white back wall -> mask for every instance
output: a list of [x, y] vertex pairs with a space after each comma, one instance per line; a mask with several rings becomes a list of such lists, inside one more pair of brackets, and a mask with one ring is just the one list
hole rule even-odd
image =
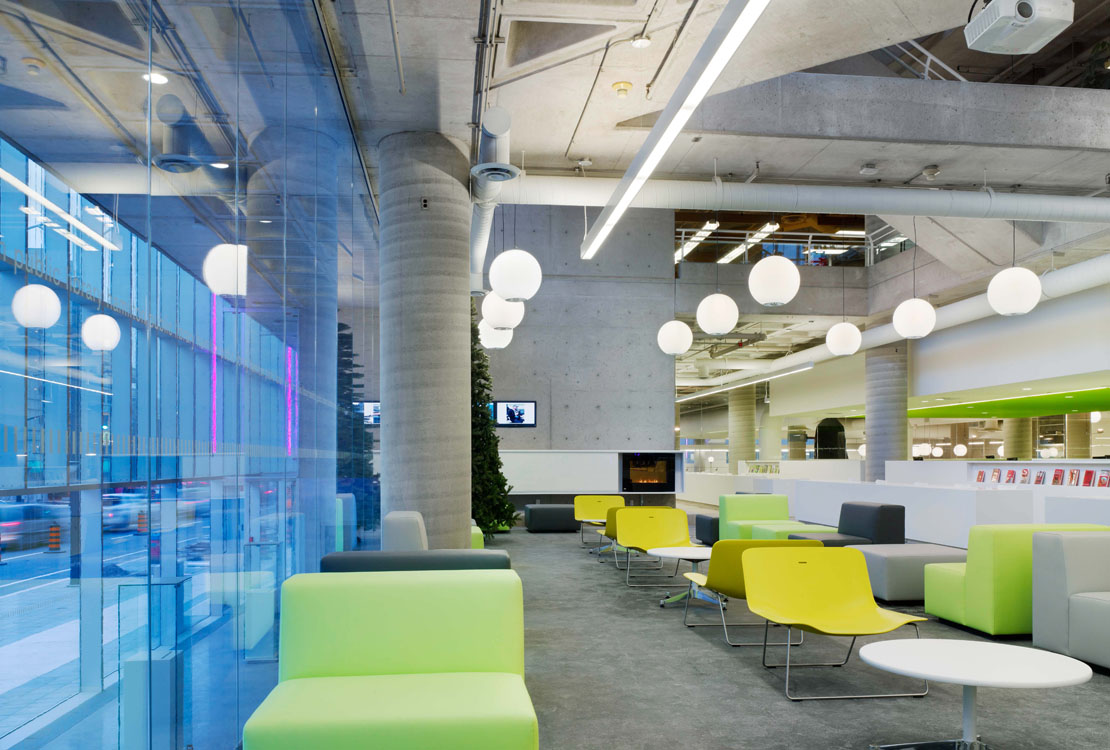
[[993, 316], [961, 326], [936, 332], [913, 343], [910, 391], [912, 395], [924, 395], [1040, 379], [1110, 370], [1110, 291], [1101, 287], [1054, 300], [1044, 300], [1029, 315], [1010, 317]]
[[[507, 349], [489, 351], [495, 400], [536, 400], [538, 427], [499, 429], [502, 449], [617, 449], [674, 450], [674, 358], [664, 354], [656, 344], [657, 329], [673, 316], [674, 214], [672, 210], [630, 209], [595, 259], [583, 262], [578, 255], [585, 221], [581, 207], [502, 206], [496, 217], [486, 267], [503, 247], [519, 246], [536, 256], [545, 275], [540, 290], [526, 305], [526, 315]], [[590, 209], [591, 222], [598, 210]]]

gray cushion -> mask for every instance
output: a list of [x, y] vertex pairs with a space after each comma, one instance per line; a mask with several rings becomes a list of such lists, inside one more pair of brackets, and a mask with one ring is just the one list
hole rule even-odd
[[574, 519], [574, 506], [570, 504], [530, 504], [524, 506], [524, 514], [525, 526], [529, 532], [575, 532], [579, 530], [579, 522]]
[[842, 503], [838, 526], [838, 532], [845, 535], [861, 537], [877, 544], [899, 544], [905, 542], [904, 506], [864, 502]]
[[698, 541], [707, 546], [711, 546], [719, 540], [719, 517], [703, 514], [697, 514], [695, 517], [695, 534]]
[[861, 551], [865, 558], [874, 596], [887, 601], [920, 601], [924, 599], [924, 566], [930, 563], [966, 562], [967, 552], [962, 549], [931, 544], [869, 544], [851, 547]]
[[790, 534], [788, 539], [796, 539], [815, 540], [822, 541], [826, 547], [843, 547], [851, 545], [863, 545], [868, 544], [872, 541], [868, 538], [838, 533], [801, 533], [797, 534]]
[[507, 569], [511, 568], [509, 554], [503, 550], [479, 549], [443, 549], [439, 550], [394, 552], [386, 551], [354, 551], [329, 553], [321, 559], [321, 573], [432, 570], [487, 569]]
[[1069, 646], [1071, 656], [1106, 667], [1110, 667], [1110, 640], [1107, 636], [1110, 631], [1110, 592], [1086, 592], [1074, 594], [1070, 597], [1070, 613]]

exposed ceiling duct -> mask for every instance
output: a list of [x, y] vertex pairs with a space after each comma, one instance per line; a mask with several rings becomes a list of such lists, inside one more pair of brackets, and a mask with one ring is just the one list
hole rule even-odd
[[[1059, 298], [1104, 285], [1110, 284], [1110, 253], [1047, 273], [1041, 278], [1043, 295], [1049, 299]], [[938, 308], [934, 332], [969, 323], [996, 315], [984, 293]], [[810, 364], [815, 364], [835, 358], [824, 344], [776, 359], [768, 374], [788, 373]], [[863, 331], [860, 351], [897, 342], [903, 339], [890, 323]], [[721, 385], [678, 398], [680, 402], [700, 399], [746, 385], [751, 375], [727, 376]]]
[[479, 163], [471, 169], [473, 209], [470, 239], [470, 288], [472, 296], [482, 296], [484, 292], [483, 269], [495, 211], [503, 184], [516, 178], [520, 171], [509, 163], [510, 155], [509, 135], [511, 118], [507, 110], [494, 106], [484, 112], [479, 150]]
[[[1039, 221], [1110, 223], [1110, 199], [1079, 196], [1003, 193], [990, 189], [975, 191], [902, 188], [818, 186], [673, 180], [648, 180], [630, 207], [703, 210], [770, 211], [774, 212], [879, 215], [932, 216]], [[615, 178], [600, 178], [549, 176], [531, 176], [506, 187], [501, 196], [501, 203], [549, 205], [604, 206], [619, 181]]]

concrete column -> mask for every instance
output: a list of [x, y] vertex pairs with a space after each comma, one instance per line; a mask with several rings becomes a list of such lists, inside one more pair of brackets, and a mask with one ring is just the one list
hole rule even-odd
[[885, 479], [885, 463], [889, 460], [906, 460], [908, 439], [908, 345], [904, 342], [868, 349], [865, 354], [865, 400], [867, 436], [866, 469], [866, 481]]
[[1004, 457], [1009, 458], [1016, 458], [1020, 460], [1030, 460], [1033, 456], [1033, 426], [1031, 418], [1012, 418], [1003, 420], [1003, 439]]
[[807, 433], [805, 425], [793, 425], [788, 428], [788, 451], [787, 458], [790, 460], [806, 460], [806, 455]]
[[442, 135], [434, 133], [400, 133], [385, 137], [379, 144], [381, 203], [380, 269], [381, 380], [381, 502], [383, 515], [394, 510], [416, 510], [423, 514], [431, 548], [467, 548], [471, 512], [469, 226], [471, 211], [468, 189], [468, 162], [458, 147]]
[[1091, 458], [1091, 432], [1090, 413], [1081, 413], [1069, 414], [1065, 416], [1065, 437], [1066, 457], [1070, 459], [1086, 459]]
[[675, 427], [674, 432], [674, 447], [676, 450], [680, 449], [680, 442], [681, 438], [680, 431], [681, 417], [680, 406], [675, 403], [674, 412], [674, 423]]
[[782, 419], [778, 417], [771, 417], [766, 409], [758, 432], [759, 458], [763, 461], [774, 461], [781, 460]]
[[755, 386], [748, 386], [729, 391], [728, 407], [729, 473], [738, 474], [739, 461], [755, 461], [756, 415], [755, 402], [756, 390]]

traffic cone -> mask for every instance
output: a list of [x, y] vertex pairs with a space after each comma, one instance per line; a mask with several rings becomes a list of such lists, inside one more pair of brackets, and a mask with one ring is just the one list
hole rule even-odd
[[60, 526], [57, 524], [52, 524], [49, 526], [48, 537], [48, 548], [47, 552], [52, 553], [57, 553], [61, 552], [61, 541]]
[[137, 521], [137, 533], [142, 534], [148, 533], [148, 525], [146, 511], [139, 511]]

